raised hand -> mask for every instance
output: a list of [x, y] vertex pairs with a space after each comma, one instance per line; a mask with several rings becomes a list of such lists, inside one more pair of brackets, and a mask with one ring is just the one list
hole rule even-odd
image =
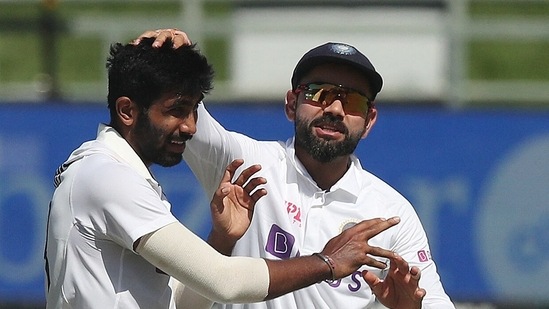
[[184, 32], [175, 28], [171, 28], [167, 29], [150, 30], [143, 33], [131, 43], [137, 44], [144, 38], [156, 38], [152, 45], [154, 47], [160, 47], [164, 44], [167, 39], [171, 39], [173, 48], [177, 48], [184, 45], [191, 45], [192, 43], [187, 34]]
[[419, 287], [419, 282], [421, 275], [419, 268], [415, 266], [410, 268], [407, 262], [400, 256], [395, 253], [390, 258], [390, 267], [386, 278], [382, 280], [372, 273], [367, 271], [363, 271], [362, 276], [378, 299], [380, 303], [389, 308], [408, 309], [412, 309], [421, 308], [422, 300], [426, 294], [426, 290]]
[[244, 162], [242, 159], [235, 160], [227, 167], [220, 184], [213, 197], [210, 206], [213, 226], [207, 241], [220, 252], [226, 255], [230, 255], [233, 247], [236, 242], [246, 231], [250, 225], [254, 210], [255, 204], [259, 199], [267, 194], [266, 189], [257, 187], [266, 183], [266, 179], [262, 177], [251, 177], [261, 169], [260, 165], [253, 165], [243, 170], [233, 183], [232, 181], [237, 170]]

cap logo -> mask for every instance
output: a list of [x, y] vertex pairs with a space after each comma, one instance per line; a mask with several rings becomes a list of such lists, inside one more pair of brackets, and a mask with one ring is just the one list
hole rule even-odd
[[343, 44], [334, 44], [330, 46], [331, 51], [332, 51], [335, 53], [343, 55], [349, 55], [356, 54], [357, 52], [355, 48], [349, 45]]

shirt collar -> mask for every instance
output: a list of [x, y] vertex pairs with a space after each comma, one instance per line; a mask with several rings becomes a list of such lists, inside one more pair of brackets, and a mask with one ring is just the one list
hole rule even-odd
[[143, 177], [146, 179], [152, 180], [155, 182], [153, 177], [149, 170], [135, 151], [128, 143], [113, 127], [103, 124], [99, 124], [97, 135], [97, 140], [103, 143], [112, 151], [116, 154], [119, 159], [129, 165]]
[[[363, 170], [359, 160], [353, 153], [350, 157], [351, 163], [348, 170], [339, 181], [338, 181], [331, 187], [330, 192], [336, 192], [339, 190], [347, 192], [356, 198], [360, 195], [361, 190], [365, 184], [366, 179], [362, 175], [361, 171]], [[299, 173], [313, 185], [318, 188], [318, 187], [309, 174], [303, 165], [295, 155], [295, 137], [289, 138], [286, 143], [286, 151], [289, 159], [296, 168]]]

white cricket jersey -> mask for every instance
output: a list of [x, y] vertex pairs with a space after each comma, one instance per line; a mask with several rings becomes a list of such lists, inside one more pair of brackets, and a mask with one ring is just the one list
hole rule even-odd
[[[399, 224], [371, 239], [368, 244], [397, 252], [412, 266], [418, 266], [423, 273], [419, 285], [428, 291], [423, 303], [423, 308], [455, 308], [443, 288], [434, 262], [431, 257], [426, 235], [418, 217], [410, 203], [394, 189], [362, 168], [358, 159], [352, 155], [352, 164], [346, 173], [328, 192], [319, 188], [296, 157], [292, 138], [285, 142], [257, 141], [241, 134], [227, 131], [209, 115], [201, 104], [197, 126], [197, 134], [187, 143], [184, 158], [205, 189], [208, 196], [212, 196], [226, 166], [235, 158], [243, 158], [246, 166], [258, 163], [262, 166], [261, 175], [267, 179], [266, 188], [268, 192], [256, 205], [251, 225], [246, 233], [236, 244], [232, 255], [259, 257], [271, 259], [283, 259], [320, 252], [328, 241], [345, 229], [363, 220], [398, 216], [402, 219]], [[304, 308], [370, 308], [376, 300], [369, 287], [360, 275], [360, 271], [366, 269], [384, 277], [383, 271], [366, 266], [349, 276], [333, 283], [322, 282], [269, 301], [242, 305], [215, 306], [229, 308], [276, 308], [281, 309]]]
[[47, 308], [171, 308], [171, 290], [168, 285], [170, 277], [157, 269], [133, 251], [134, 242], [141, 237], [177, 220], [170, 212], [171, 206], [164, 196], [161, 188], [151, 175], [148, 169], [126, 141], [111, 127], [100, 125], [97, 139], [82, 144], [59, 169], [55, 177], [56, 188], [50, 206], [46, 249], [47, 295]]

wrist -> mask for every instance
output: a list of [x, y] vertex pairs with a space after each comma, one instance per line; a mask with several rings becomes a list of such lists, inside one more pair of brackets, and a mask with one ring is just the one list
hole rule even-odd
[[209, 234], [207, 239], [207, 243], [219, 252], [224, 255], [229, 256], [232, 254], [232, 251], [236, 242], [237, 241], [233, 241], [224, 234], [223, 233], [219, 233], [212, 229]]
[[331, 282], [337, 280], [336, 273], [335, 264], [333, 260], [330, 256], [322, 254], [323, 253], [314, 253], [313, 255], [317, 257], [322, 260], [325, 264], [327, 264], [330, 270], [330, 276], [324, 281]]

